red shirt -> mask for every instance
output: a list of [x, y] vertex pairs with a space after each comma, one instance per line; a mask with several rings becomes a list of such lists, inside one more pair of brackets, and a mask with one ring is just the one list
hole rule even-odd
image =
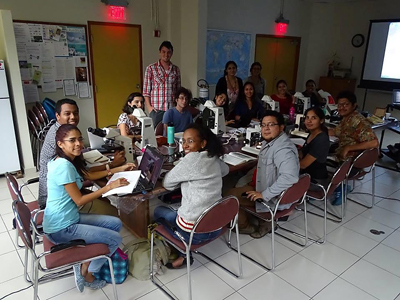
[[293, 100], [291, 95], [287, 95], [285, 99], [280, 98], [275, 94], [274, 94], [270, 96], [272, 100], [279, 102], [280, 109], [280, 113], [283, 114], [287, 114], [288, 116], [290, 108], [294, 106], [293, 104]]

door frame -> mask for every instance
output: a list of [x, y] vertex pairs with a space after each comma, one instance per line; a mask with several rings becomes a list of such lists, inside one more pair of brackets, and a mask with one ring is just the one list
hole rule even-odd
[[297, 40], [298, 43], [296, 47], [296, 54], [294, 70], [295, 70], [292, 80], [294, 87], [293, 85], [293, 89], [296, 89], [297, 80], [298, 68], [300, 51], [301, 41], [301, 37], [289, 36], [272, 35], [266, 34], [257, 34], [256, 33], [254, 58], [256, 57], [257, 41], [257, 37], [275, 38], [280, 39], [286, 39]]
[[88, 21], [89, 44], [90, 54], [91, 59], [90, 60], [90, 64], [92, 72], [93, 92], [94, 105], [95, 119], [95, 123], [97, 128], [98, 126], [97, 103], [96, 94], [96, 86], [95, 75], [94, 62], [92, 42], [92, 36], [91, 25], [103, 25], [121, 27], [137, 27], [139, 30], [139, 44], [140, 66], [140, 79], [141, 91], [143, 86], [143, 69], [142, 46], [142, 34], [141, 25], [137, 24], [132, 24], [118, 23], [108, 22]]

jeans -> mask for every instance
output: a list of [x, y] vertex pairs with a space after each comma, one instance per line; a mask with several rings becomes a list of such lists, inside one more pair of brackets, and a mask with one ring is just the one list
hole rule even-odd
[[[122, 223], [120, 219], [116, 217], [103, 215], [85, 214], [79, 214], [80, 218], [79, 222], [71, 225], [66, 228], [54, 233], [46, 234], [50, 241], [56, 244], [65, 243], [77, 239], [83, 239], [88, 244], [94, 244], [98, 243], [107, 244], [110, 252], [109, 252], [108, 256], [110, 256], [115, 252], [122, 240], [122, 238], [119, 232], [122, 226]], [[98, 272], [107, 259], [105, 258], [102, 258], [91, 261], [88, 271], [91, 272]]]
[[[190, 236], [190, 232], [185, 231], [179, 228], [176, 223], [177, 212], [167, 207], [161, 206], [155, 208], [154, 214], [154, 218], [157, 222], [157, 219], [163, 218], [169, 223], [173, 226], [176, 226], [176, 230], [182, 235], [186, 242], [189, 242]], [[202, 233], [195, 233], [193, 236], [192, 243], [193, 245], [200, 244], [205, 242], [216, 238], [220, 233], [221, 229], [212, 232]], [[179, 240], [179, 238], [173, 231], [166, 227], [167, 231], [175, 238]]]

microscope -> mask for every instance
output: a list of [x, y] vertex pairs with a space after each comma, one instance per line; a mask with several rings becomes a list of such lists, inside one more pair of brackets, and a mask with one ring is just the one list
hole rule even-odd
[[304, 95], [300, 92], [296, 92], [294, 96], [297, 100], [296, 104], [295, 105], [295, 113], [298, 114], [304, 114], [304, 113], [307, 109], [311, 107], [311, 101], [310, 97], [304, 97]]
[[209, 100], [207, 100], [204, 105], [203, 107], [199, 107], [200, 110], [202, 110], [202, 122], [203, 126], [210, 128], [213, 133], [217, 135], [220, 134], [225, 133], [226, 131], [224, 112], [224, 109], [221, 107], [217, 107], [213, 101]]
[[246, 145], [240, 150], [250, 153], [258, 155], [260, 151], [261, 147], [261, 144], [263, 140], [261, 133], [261, 129], [260, 125], [256, 125], [255, 128], [247, 128], [246, 131], [246, 139], [245, 141]]
[[156, 143], [155, 133], [152, 120], [151, 118], [146, 116], [142, 109], [138, 108], [134, 108], [132, 115], [136, 117], [139, 121], [141, 124], [141, 141], [136, 141], [135, 144], [139, 149], [143, 149], [146, 145], [150, 145], [156, 147], [157, 147], [157, 141]]
[[[93, 128], [89, 127], [87, 130], [91, 148], [95, 149], [100, 147], [104, 149], [102, 152], [114, 152], [120, 150], [125, 150], [125, 157], [127, 162], [134, 162], [134, 151], [132, 142], [131, 138], [121, 135], [119, 129], [111, 128], [102, 128], [104, 129], [97, 128]], [[100, 143], [100, 139], [102, 139], [103, 143]]]
[[267, 107], [266, 109], [275, 111], [280, 112], [279, 102], [272, 100], [270, 96], [266, 95], [264, 95], [261, 100], [262, 101], [266, 103]]

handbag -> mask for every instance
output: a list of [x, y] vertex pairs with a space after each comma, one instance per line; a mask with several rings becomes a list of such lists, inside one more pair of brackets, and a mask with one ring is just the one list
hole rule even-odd
[[[124, 282], [127, 277], [129, 268], [129, 262], [128, 257], [119, 247], [111, 257], [115, 282], [116, 284], [120, 284]], [[100, 271], [93, 274], [96, 278], [100, 280], [104, 280], [108, 283], [112, 283], [110, 271], [109, 266], [109, 261], [107, 260], [101, 268]]]

